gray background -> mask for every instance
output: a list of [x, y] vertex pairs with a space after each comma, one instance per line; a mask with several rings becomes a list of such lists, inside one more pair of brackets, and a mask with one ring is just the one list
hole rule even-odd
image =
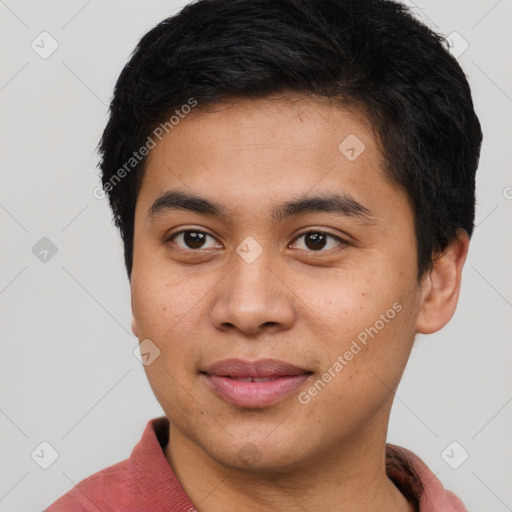
[[[130, 329], [129, 285], [125, 276], [121, 245], [105, 200], [94, 199], [93, 190], [98, 184], [95, 148], [107, 119], [107, 108], [116, 78], [138, 40], [148, 29], [186, 4], [182, 1], [0, 0], [0, 42], [3, 49], [0, 67], [0, 145], [1, 164], [0, 211], [2, 239], [0, 246], [0, 367], [0, 511], [40, 511], [84, 477], [128, 457], [149, 419], [163, 414], [132, 351], [138, 345]], [[395, 400], [388, 440], [417, 452], [443, 483], [459, 495], [471, 511], [512, 511], [512, 357], [511, 224], [512, 188], [512, 69], [512, 0], [420, 0], [406, 2], [423, 21], [446, 36], [456, 30], [470, 46], [458, 58], [468, 77], [485, 136], [477, 182], [477, 224], [464, 273], [460, 303], [454, 319], [440, 332], [427, 337], [419, 336]], [[50, 33], [60, 46], [45, 60], [30, 45], [44, 30]], [[30, 456], [35, 449], [40, 463], [49, 462], [50, 450], [39, 444], [46, 440], [60, 455], [48, 469], [42, 469]], [[45, 254], [45, 237], [51, 240], [58, 252]], [[455, 470], [463, 456], [467, 450], [470, 457]]]

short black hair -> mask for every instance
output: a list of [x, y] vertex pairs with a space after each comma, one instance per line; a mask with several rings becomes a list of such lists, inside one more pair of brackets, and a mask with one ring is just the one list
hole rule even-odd
[[110, 106], [110, 116], [98, 147], [103, 185], [123, 240], [126, 269], [130, 279], [133, 257], [134, 216], [137, 197], [143, 177], [147, 151], [137, 151], [145, 146], [159, 125], [172, 128], [172, 118], [194, 105], [206, 106], [230, 98], [262, 98], [279, 93], [299, 93], [356, 109], [365, 115], [372, 127], [382, 153], [387, 177], [406, 192], [414, 213], [418, 271], [418, 280], [433, 267], [433, 260], [457, 237], [457, 228], [463, 228], [471, 236], [474, 224], [475, 196], [475, 175], [478, 164], [482, 139], [480, 123], [474, 111], [470, 88], [461, 67], [443, 44], [443, 38], [416, 19], [405, 5], [390, 0], [200, 0], [188, 4], [177, 14], [164, 20], [143, 36], [117, 80]]

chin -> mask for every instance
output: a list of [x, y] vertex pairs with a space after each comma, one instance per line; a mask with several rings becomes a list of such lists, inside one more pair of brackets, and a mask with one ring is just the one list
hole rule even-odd
[[260, 437], [260, 441], [255, 439], [251, 440], [252, 436], [244, 436], [243, 439], [229, 438], [225, 443], [218, 443], [210, 449], [203, 448], [216, 462], [232, 470], [253, 473], [287, 473], [299, 469], [304, 463], [302, 455], [297, 449], [298, 442], [291, 441], [287, 442], [277, 436], [273, 439]]

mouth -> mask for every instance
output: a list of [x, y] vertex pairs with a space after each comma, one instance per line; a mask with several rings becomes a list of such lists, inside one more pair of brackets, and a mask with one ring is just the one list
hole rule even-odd
[[238, 407], [249, 408], [263, 408], [278, 402], [297, 391], [309, 378], [314, 373], [286, 362], [269, 359], [263, 359], [251, 362], [238, 359], [231, 359], [218, 362], [205, 368], [205, 370], [200, 372], [210, 389], [219, 397], [229, 403]]

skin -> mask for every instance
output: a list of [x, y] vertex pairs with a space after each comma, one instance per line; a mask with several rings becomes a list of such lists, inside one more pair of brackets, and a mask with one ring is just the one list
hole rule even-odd
[[[448, 322], [455, 310], [469, 240], [463, 229], [418, 286], [412, 209], [405, 193], [387, 180], [381, 167], [382, 157], [373, 132], [363, 117], [326, 101], [291, 95], [254, 100], [231, 100], [203, 110], [200, 105], [168, 133], [149, 154], [146, 171], [136, 205], [132, 281], [133, 333], [142, 341], [149, 338], [161, 350], [159, 358], [145, 368], [148, 380], [171, 425], [166, 457], [199, 512], [262, 511], [413, 511], [412, 507], [385, 474], [385, 445], [392, 400], [409, 356], [416, 333], [436, 332]], [[233, 357], [251, 360], [270, 358], [286, 361], [314, 372], [298, 392], [307, 391], [364, 330], [373, 325], [397, 302], [402, 308], [307, 405], [299, 402], [297, 393], [263, 409], [245, 409], [226, 403], [207, 386], [199, 372], [208, 364]], [[275, 221], [269, 217], [273, 207], [294, 198], [333, 193], [347, 193], [373, 213], [372, 221], [330, 212], [312, 213]], [[228, 209], [226, 217], [179, 210], [162, 210], [151, 217], [148, 213], [154, 201], [170, 189], [201, 196]], [[367, 147], [355, 161], [349, 161], [337, 148], [349, 134], [355, 134]], [[263, 249], [260, 256], [249, 264], [235, 250], [247, 237], [253, 237]], [[311, 248], [305, 230], [336, 235], [347, 243], [328, 238], [325, 248]], [[189, 247], [184, 236], [170, 237], [183, 229], [208, 233], [203, 243]]]

